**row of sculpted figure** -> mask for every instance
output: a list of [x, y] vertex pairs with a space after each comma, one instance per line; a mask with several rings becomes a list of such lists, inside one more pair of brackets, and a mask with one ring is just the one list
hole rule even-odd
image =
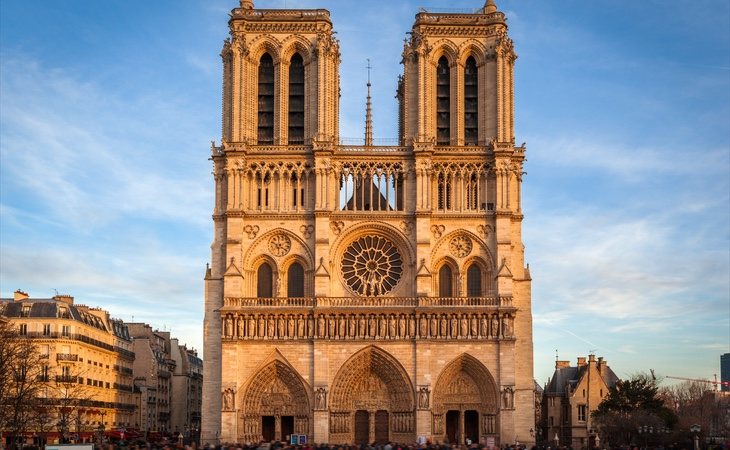
[[472, 313], [450, 314], [445, 313], [397, 314], [369, 314], [226, 314], [222, 319], [222, 327], [223, 337], [231, 339], [409, 339], [417, 338], [452, 339], [497, 339], [514, 337], [514, 316], [509, 313]]

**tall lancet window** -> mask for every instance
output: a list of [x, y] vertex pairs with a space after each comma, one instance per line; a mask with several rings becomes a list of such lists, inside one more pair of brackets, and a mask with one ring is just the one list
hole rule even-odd
[[450, 70], [448, 60], [443, 56], [438, 60], [437, 73], [436, 111], [437, 113], [436, 123], [437, 129], [437, 145], [448, 145], [450, 142]]
[[470, 265], [467, 271], [467, 297], [482, 297], [482, 275], [480, 267], [475, 263]]
[[233, 57], [231, 52], [228, 52], [224, 58], [224, 74], [223, 97], [223, 138], [226, 140], [231, 140], [232, 134], [232, 110], [233, 112], [232, 97], [233, 69]]
[[451, 267], [445, 264], [440, 268], [439, 273], [439, 297], [453, 297], [453, 279]]
[[258, 78], [258, 129], [257, 140], [259, 145], [268, 145], [273, 144], [274, 128], [274, 68], [272, 56], [266, 53], [260, 59], [259, 63]]
[[294, 262], [289, 268], [287, 272], [287, 297], [304, 297], [304, 270], [301, 264]]
[[297, 53], [291, 57], [289, 68], [289, 91], [288, 130], [288, 144], [295, 145], [304, 143], [304, 67], [302, 57]]
[[464, 139], [465, 145], [477, 145], [478, 139], [478, 84], [477, 67], [475, 59], [470, 56], [465, 63], [464, 76]]
[[257, 273], [257, 298], [269, 298], [273, 297], [272, 293], [273, 291], [272, 268], [268, 263], [264, 263], [259, 266]]

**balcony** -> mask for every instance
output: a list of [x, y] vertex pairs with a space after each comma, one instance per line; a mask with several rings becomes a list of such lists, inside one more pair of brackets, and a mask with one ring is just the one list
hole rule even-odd
[[77, 378], [76, 376], [66, 375], [56, 375], [54, 380], [58, 383], [75, 383], [77, 382]]
[[228, 297], [224, 299], [224, 310], [231, 311], [241, 308], [284, 308], [288, 309], [347, 308], [392, 307], [405, 308], [452, 308], [456, 307], [463, 308], [512, 308], [512, 296], [486, 296], [484, 297], [328, 297], [306, 298], [290, 298], [286, 297], [274, 298], [244, 298]]
[[57, 361], [76, 362], [78, 361], [78, 354], [63, 353], [59, 353], [55, 356]]

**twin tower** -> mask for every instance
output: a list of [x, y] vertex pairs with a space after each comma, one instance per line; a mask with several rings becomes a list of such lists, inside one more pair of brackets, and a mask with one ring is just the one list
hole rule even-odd
[[418, 12], [402, 54], [403, 74], [398, 78], [399, 120], [398, 146], [376, 146], [368, 133], [362, 145], [341, 145], [339, 133], [339, 49], [328, 10], [255, 9], [252, 2], [243, 0], [230, 14], [230, 35], [222, 50], [223, 73], [222, 144], [211, 148], [215, 182], [214, 233], [211, 262], [205, 278], [205, 358], [201, 442], [255, 442], [301, 435], [316, 443], [453, 442], [534, 443], [534, 390], [530, 274], [525, 264], [521, 230], [521, 186], [525, 148], [515, 146], [513, 119], [513, 69], [516, 57], [503, 15], [490, 0], [481, 8], [462, 12]]

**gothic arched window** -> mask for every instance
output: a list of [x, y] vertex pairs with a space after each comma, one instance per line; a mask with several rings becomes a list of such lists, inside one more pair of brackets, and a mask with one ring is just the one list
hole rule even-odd
[[295, 52], [290, 61], [289, 70], [289, 99], [288, 122], [288, 144], [304, 144], [304, 110], [304, 68], [302, 56]]
[[436, 119], [437, 133], [436, 139], [438, 145], [448, 145], [450, 142], [450, 70], [448, 60], [443, 56], [438, 60], [437, 71], [437, 76], [436, 109], [437, 115]]
[[467, 176], [466, 181], [466, 209], [473, 210], [477, 210], [478, 200], [478, 178], [477, 174], [473, 173]]
[[474, 263], [475, 264], [470, 265], [467, 271], [467, 297], [482, 297], [482, 273], [481, 269], [478, 264]]
[[475, 59], [470, 56], [466, 61], [464, 69], [464, 141], [465, 145], [477, 145], [478, 139], [478, 84], [477, 67]]
[[287, 297], [304, 297], [304, 270], [301, 264], [294, 262], [289, 268], [287, 272]]
[[264, 263], [259, 266], [257, 273], [257, 298], [269, 298], [273, 297], [272, 292], [273, 283], [272, 270], [271, 266], [267, 263]]
[[453, 279], [451, 267], [446, 264], [440, 268], [439, 273], [439, 297], [453, 297]]
[[274, 68], [272, 56], [266, 53], [260, 57], [258, 73], [258, 126], [257, 141], [259, 145], [273, 144], [274, 140]]
[[450, 174], [441, 173], [438, 177], [438, 210], [447, 210], [451, 209], [451, 179]]

